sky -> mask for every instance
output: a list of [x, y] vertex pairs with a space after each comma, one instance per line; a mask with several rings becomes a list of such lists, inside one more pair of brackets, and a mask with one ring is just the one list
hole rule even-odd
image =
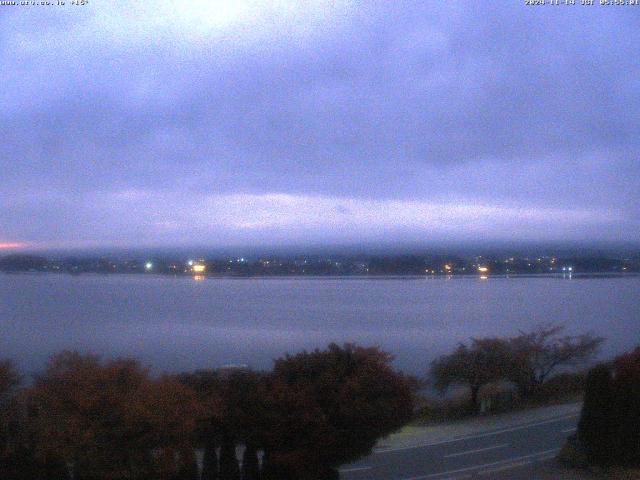
[[474, 2], [342, 1], [243, 1], [135, 2], [90, 0], [85, 6], [0, 6], [0, 124], [4, 130], [0, 147], [0, 252], [24, 249], [209, 245], [207, 246], [476, 241], [635, 241], [640, 240], [640, 53], [640, 6], [525, 6], [523, 1]]

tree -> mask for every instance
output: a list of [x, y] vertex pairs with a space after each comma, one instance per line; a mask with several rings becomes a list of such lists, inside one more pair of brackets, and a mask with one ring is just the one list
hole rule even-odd
[[0, 478], [8, 478], [10, 474], [8, 466], [12, 463], [15, 463], [15, 457], [18, 446], [17, 431], [16, 405], [15, 398], [17, 387], [20, 385], [22, 378], [10, 360], [2, 360], [0, 363]]
[[243, 454], [242, 467], [242, 476], [241, 474], [243, 480], [259, 480], [260, 476], [258, 457], [256, 448], [254, 444], [247, 444], [245, 450]]
[[392, 356], [376, 348], [365, 348], [346, 343], [343, 347], [331, 343], [326, 350], [301, 353], [276, 360], [273, 372], [269, 379], [267, 419], [269, 425], [264, 440], [266, 462], [270, 473], [265, 472], [265, 476], [271, 478], [294, 478], [304, 480], [337, 478], [336, 467], [370, 453], [378, 438], [385, 436], [404, 425], [412, 416], [415, 384], [413, 380], [393, 370], [391, 366]]
[[15, 390], [20, 384], [22, 380], [22, 376], [18, 372], [11, 360], [0, 360], [0, 405], [5, 404], [15, 391]]
[[218, 473], [219, 465], [217, 449], [221, 442], [221, 427], [220, 423], [222, 404], [220, 393], [221, 378], [217, 370], [199, 370], [192, 373], [181, 374], [176, 377], [179, 382], [191, 389], [195, 393], [202, 408], [202, 415], [199, 419], [196, 429], [196, 442], [204, 449], [202, 480], [218, 480]]
[[[253, 469], [251, 462], [255, 461], [257, 471], [257, 457], [252, 459], [250, 455], [256, 456], [257, 449], [261, 447], [266, 429], [266, 377], [264, 373], [242, 369], [221, 371], [215, 370], [203, 370], [179, 376], [180, 381], [194, 389], [207, 409], [207, 415], [199, 429], [199, 443], [205, 447], [205, 471], [202, 476], [207, 480], [218, 478], [226, 480], [238, 478], [240, 474], [235, 453], [235, 445], [243, 443], [246, 447], [248, 475], [252, 475]], [[220, 446], [219, 474], [215, 474], [216, 446]]]
[[588, 458], [595, 463], [603, 463], [612, 457], [613, 446], [612, 441], [615, 434], [612, 428], [611, 416], [609, 411], [613, 400], [613, 394], [611, 386], [612, 378], [610, 366], [602, 364], [591, 369], [587, 375], [585, 385], [585, 393], [583, 405], [578, 427], [578, 440], [584, 448]]
[[218, 461], [215, 443], [209, 442], [204, 445], [203, 466], [201, 477], [201, 480], [218, 480]]
[[30, 424], [37, 441], [40, 457], [59, 458], [68, 466], [76, 479], [116, 479], [169, 478], [184, 470], [193, 449], [192, 435], [199, 415], [199, 406], [194, 394], [184, 386], [168, 378], [152, 381], [147, 371], [134, 360], [124, 358], [102, 363], [97, 356], [80, 354], [76, 352], [64, 352], [52, 358], [47, 369], [36, 381], [28, 396], [29, 407], [33, 413]]
[[556, 325], [543, 325], [528, 333], [522, 332], [517, 336], [509, 339], [509, 347], [511, 358], [511, 364], [507, 376], [517, 387], [522, 397], [530, 397], [536, 394], [539, 388], [552, 372], [561, 367], [574, 366], [586, 361], [594, 356], [597, 352], [604, 339], [590, 334], [575, 336], [560, 336], [565, 327]]
[[587, 377], [584, 403], [578, 427], [578, 441], [585, 451], [590, 462], [597, 464], [607, 464], [640, 465], [640, 346], [633, 351], [620, 356], [610, 364], [600, 364], [591, 369]]
[[446, 390], [449, 386], [457, 384], [466, 385], [470, 388], [470, 399], [471, 407], [474, 411], [478, 411], [478, 396], [481, 386], [502, 379], [507, 373], [509, 362], [509, 352], [507, 342], [501, 339], [493, 338], [477, 339], [473, 338], [470, 346], [461, 343], [453, 353], [439, 357], [431, 365], [431, 375], [435, 380], [435, 386], [441, 391]]
[[[223, 434], [223, 441], [220, 456], [220, 478], [226, 480], [235, 480], [240, 478], [240, 473], [235, 455], [235, 445], [241, 443], [245, 445], [245, 459], [250, 462], [242, 467], [246, 474], [251, 475], [257, 473], [257, 449], [264, 443], [264, 436], [268, 427], [265, 423], [267, 406], [265, 401], [266, 393], [266, 377], [263, 373], [243, 369], [227, 371], [219, 381], [220, 409], [218, 423], [221, 427]], [[255, 459], [255, 465], [251, 464]]]
[[222, 441], [220, 453], [219, 468], [219, 476], [220, 480], [240, 480], [240, 470], [236, 455], [236, 446], [231, 437], [225, 436]]
[[614, 400], [611, 410], [619, 448], [616, 450], [618, 463], [640, 466], [640, 346], [631, 352], [620, 356], [614, 360], [613, 392]]

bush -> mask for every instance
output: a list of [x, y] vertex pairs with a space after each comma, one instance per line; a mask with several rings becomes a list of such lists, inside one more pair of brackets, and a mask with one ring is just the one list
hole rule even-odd
[[441, 423], [454, 420], [460, 420], [477, 414], [476, 408], [470, 404], [466, 397], [460, 397], [458, 398], [445, 400], [425, 399], [416, 416], [419, 422], [428, 424], [435, 423]]
[[559, 453], [557, 459], [563, 465], [570, 468], [585, 468], [589, 466], [587, 458], [577, 439], [577, 435], [575, 433], [569, 437]]
[[535, 399], [544, 403], [552, 401], [564, 399], [578, 395], [584, 392], [586, 376], [583, 372], [576, 373], [562, 373], [551, 378], [541, 385]]

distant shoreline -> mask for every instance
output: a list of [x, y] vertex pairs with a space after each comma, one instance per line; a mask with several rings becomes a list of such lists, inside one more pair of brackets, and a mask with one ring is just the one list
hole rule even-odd
[[246, 275], [236, 274], [207, 274], [203, 275], [183, 274], [131, 272], [113, 272], [109, 273], [89, 272], [80, 272], [76, 273], [64, 272], [17, 271], [0, 271], [1, 274], [10, 275], [43, 276], [48, 275], [78, 277], [107, 277], [118, 276], [160, 278], [176, 278], [195, 279], [199, 281], [221, 279], [273, 279], [348, 280], [421, 280], [442, 279], [446, 280], [461, 279], [475, 279], [479, 280], [500, 279], [522, 279], [527, 278], [554, 279], [584, 279], [640, 277], [640, 273], [634, 272], [589, 272], [568, 274], [564, 273], [538, 273], [490, 274], [486, 275], [470, 274], [437, 274], [415, 275], [389, 274], [351, 275], [352, 274], [335, 275], [309, 274], [305, 275], [293, 274], [289, 275], [285, 274], [250, 274]]

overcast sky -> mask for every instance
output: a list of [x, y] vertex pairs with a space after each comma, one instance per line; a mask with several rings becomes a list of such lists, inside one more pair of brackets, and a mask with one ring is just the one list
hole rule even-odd
[[72, 6], [69, 0], [65, 6], [0, 6], [0, 239], [2, 250], [21, 245], [36, 248], [208, 245], [212, 246], [470, 240], [639, 240], [640, 234], [640, 7], [626, 6], [525, 6], [523, 1], [471, 2], [338, 1], [91, 1], [85, 6]]

